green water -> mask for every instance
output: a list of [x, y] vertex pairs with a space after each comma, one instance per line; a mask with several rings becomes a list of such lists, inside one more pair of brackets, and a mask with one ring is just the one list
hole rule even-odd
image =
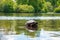
[[[15, 29], [15, 30], [17, 33], [18, 34], [21, 32], [26, 31], [25, 26], [25, 24], [27, 20], [0, 20], [0, 28], [8, 29], [7, 30], [7, 32], [11, 30], [11, 28]], [[41, 30], [39, 29], [44, 28], [45, 30], [49, 30], [58, 31], [60, 30], [60, 20], [34, 20], [38, 22], [38, 30]]]
[[[24, 32], [26, 36], [27, 35], [34, 37], [36, 32], [31, 33], [26, 30], [25, 28], [25, 24], [27, 20], [0, 20], [0, 28], [2, 28], [6, 29], [6, 32], [8, 32], [12, 30], [15, 30], [16, 32], [16, 34], [20, 34]], [[41, 30], [39, 29], [44, 28], [46, 30], [59, 31], [60, 31], [60, 20], [34, 20], [38, 22], [38, 30]], [[56, 14], [58, 13], [55, 14], [51, 13], [53, 14], [48, 13], [50, 14], [47, 13], [43, 14], [45, 13], [39, 14], [41, 13], [37, 13], [37, 15], [33, 13], [0, 13], [0, 16], [28, 16], [26, 17], [31, 16], [29, 17], [34, 16], [60, 16], [60, 14]]]

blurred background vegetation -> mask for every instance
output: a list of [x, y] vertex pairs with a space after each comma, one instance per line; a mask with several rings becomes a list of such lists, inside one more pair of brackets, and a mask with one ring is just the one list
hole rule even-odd
[[60, 13], [60, 0], [0, 0], [0, 12], [9, 13], [42, 13], [51, 12]]

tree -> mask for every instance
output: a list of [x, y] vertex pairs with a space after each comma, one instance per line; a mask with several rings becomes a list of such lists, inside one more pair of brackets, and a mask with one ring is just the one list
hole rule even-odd
[[59, 0], [45, 0], [52, 3], [51, 4], [55, 7], [57, 6], [57, 1]]
[[38, 0], [38, 8], [39, 10], [37, 11], [42, 12], [42, 8], [44, 7], [44, 3], [47, 1], [44, 0]]
[[59, 6], [55, 8], [54, 11], [54, 12], [59, 13], [60, 13], [60, 6]]
[[45, 1], [46, 0], [29, 0], [29, 3], [28, 4], [33, 6], [35, 10], [35, 13], [40, 12]]
[[27, 4], [28, 2], [28, 0], [16, 0], [17, 4]]
[[59, 6], [60, 4], [60, 0], [57, 1], [57, 6]]
[[43, 5], [42, 12], [52, 12], [53, 11], [53, 7], [50, 2], [45, 2]]
[[29, 12], [34, 12], [34, 10], [33, 6], [29, 5], [19, 5], [17, 11], [18, 12], [28, 12], [31, 13]]
[[38, 9], [37, 6], [37, 0], [29, 0], [29, 1], [28, 5], [32, 5], [34, 8], [34, 9], [36, 13]]
[[5, 3], [5, 0], [0, 0], [0, 12], [3, 12], [4, 7]]
[[5, 0], [4, 11], [5, 12], [14, 12], [16, 5], [16, 3], [11, 0], [10, 1], [8, 0], [7, 1]]

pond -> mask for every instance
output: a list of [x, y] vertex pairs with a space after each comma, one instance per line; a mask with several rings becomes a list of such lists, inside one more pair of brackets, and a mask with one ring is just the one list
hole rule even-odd
[[[0, 13], [0, 30], [1, 28], [0, 33], [0, 40], [60, 40], [60, 14], [40, 14], [36, 15], [31, 13], [27, 14], [28, 13], [17, 13], [19, 14], [15, 13], [8, 13], [10, 14], [6, 13], [7, 14], [2, 13], [1, 15]], [[29, 32], [29, 31], [25, 29], [25, 24], [27, 20], [31, 20], [29, 19], [33, 19], [38, 22], [38, 30], [34, 32]], [[44, 29], [41, 29], [42, 28]], [[3, 30], [2, 31], [2, 29], [3, 29]]]
[[[27, 34], [23, 32], [21, 34], [19, 34], [18, 35], [16, 34], [16, 35], [13, 34], [13, 35], [1, 35], [1, 40], [60, 40], [60, 31], [57, 32], [57, 31], [45, 31], [44, 29], [41, 29], [41, 31], [38, 31], [34, 33], [30, 32], [29, 33], [27, 32]], [[33, 36], [32, 34], [34, 34]], [[36, 35], [34, 36], [34, 35]]]

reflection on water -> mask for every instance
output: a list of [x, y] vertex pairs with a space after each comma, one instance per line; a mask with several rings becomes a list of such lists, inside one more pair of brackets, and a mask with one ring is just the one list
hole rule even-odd
[[[31, 37], [31, 34], [35, 34], [31, 32], [31, 33], [26, 33], [28, 34], [27, 36], [25, 31], [25, 34], [24, 32], [18, 35], [4, 35], [1, 40], [60, 40], [60, 36], [54, 37], [52, 36], [56, 36], [54, 34], [60, 35], [60, 32], [48, 31], [44, 31], [46, 30], [41, 29], [41, 31], [38, 31], [36, 32], [34, 37]], [[51, 36], [51, 34], [52, 34], [52, 35]], [[40, 36], [37, 36], [38, 35]]]
[[42, 29], [41, 28], [40, 35], [40, 40], [44, 39], [49, 40], [51, 40], [50, 35]]
[[[6, 16], [3, 15], [2, 16], [0, 16], [0, 19], [3, 19], [3, 20], [0, 20], [0, 27], [3, 27], [4, 28], [5, 27], [5, 29], [7, 29], [7, 31], [6, 32], [9, 32], [5, 34], [9, 34], [9, 35], [4, 35], [4, 33], [0, 31], [1, 33], [0, 33], [0, 40], [60, 40], [60, 32], [56, 32], [56, 31], [45, 31], [45, 30], [41, 29], [41, 31], [39, 30], [35, 32], [28, 32], [27, 30], [25, 30], [25, 28], [23, 26], [26, 26], [24, 25], [27, 20], [15, 20], [15, 19], [24, 19], [25, 18], [25, 19], [28, 19], [29, 18], [29, 19], [34, 19], [35, 18], [35, 19], [39, 19], [40, 18], [40, 19], [43, 19], [46, 18], [46, 17], [43, 18], [43, 17], [33, 17], [33, 18], [30, 17], [27, 18], [27, 17], [23, 17], [23, 18], [20, 17], [16, 17], [14, 16], [14, 17], [8, 17], [9, 15]], [[59, 24], [60, 23], [60, 20], [37, 20], [39, 24], [38, 26], [40, 27], [39, 29], [42, 27], [45, 27], [45, 29], [48, 29], [49, 28], [49, 30], [50, 30], [50, 27], [53, 28], [54, 30], [60, 27], [60, 24]], [[60, 19], [59, 17], [52, 17], [52, 19], [54, 18], [54, 19]], [[22, 16], [23, 14], [21, 14], [19, 16]], [[50, 17], [47, 17], [47, 19], [49, 18], [50, 19]], [[4, 19], [7, 19], [7, 20], [4, 20]], [[13, 16], [12, 14], [11, 16]], [[16, 16], [18, 16], [17, 14]], [[12, 20], [10, 20], [11, 18]], [[11, 35], [12, 33], [13, 35]], [[60, 29], [57, 29], [60, 30]], [[59, 25], [57, 26], [57, 25]], [[15, 31], [17, 31], [15, 32]], [[14, 14], [15, 15], [15, 14]], [[28, 15], [29, 16], [29, 15]], [[13, 19], [14, 19], [14, 20]]]

